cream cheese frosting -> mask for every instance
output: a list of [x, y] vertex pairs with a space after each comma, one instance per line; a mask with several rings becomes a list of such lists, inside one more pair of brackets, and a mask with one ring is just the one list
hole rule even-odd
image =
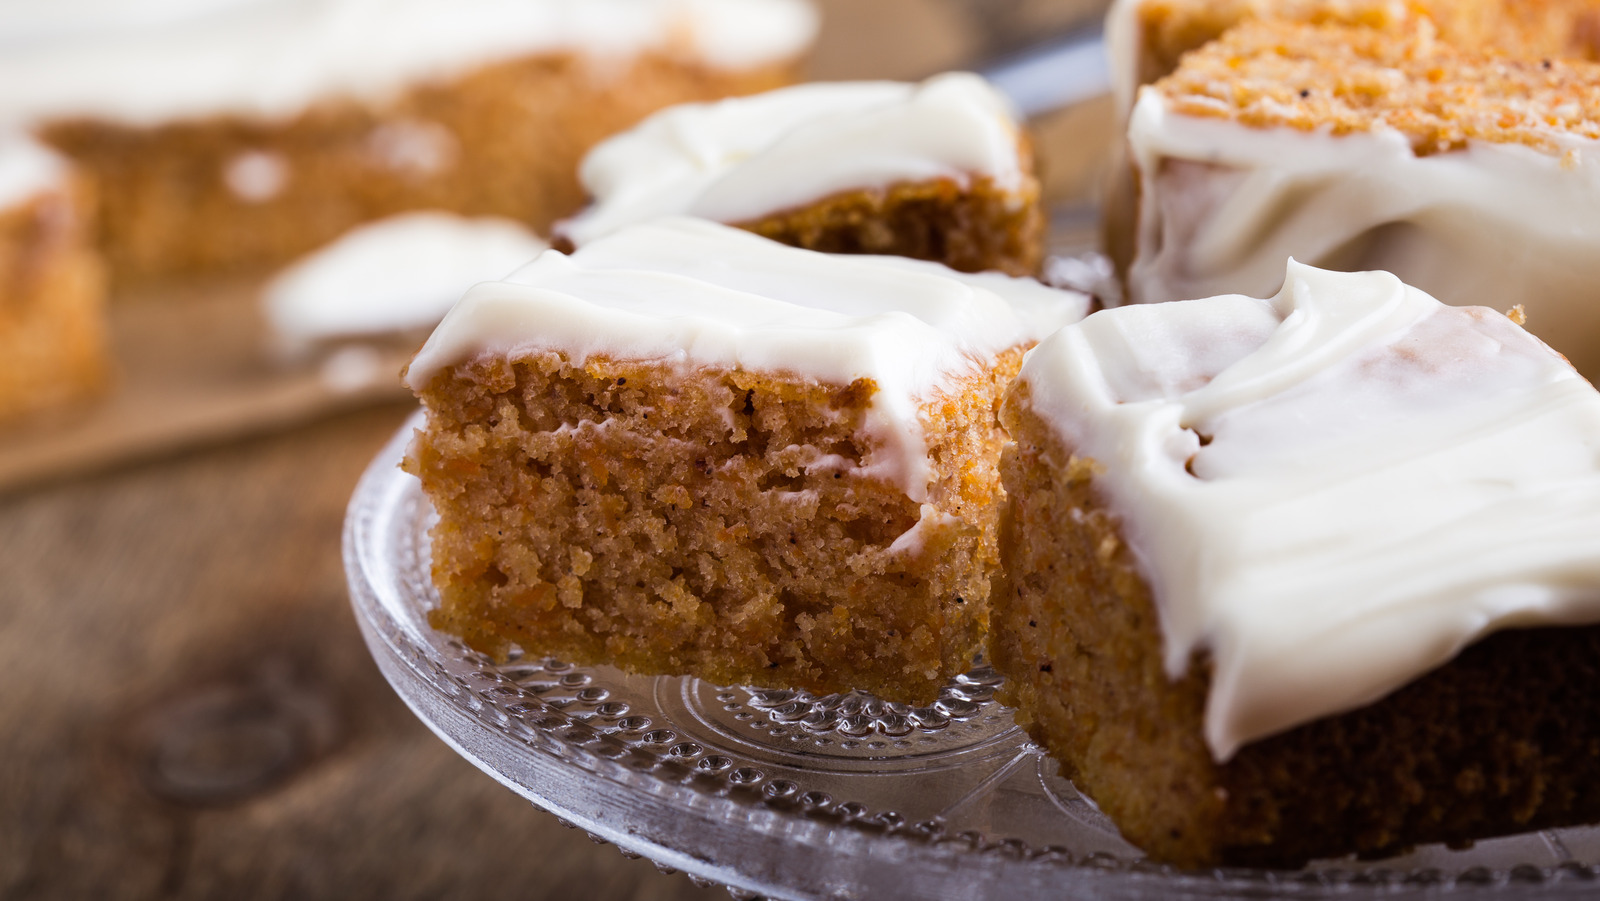
[[402, 214], [361, 226], [283, 270], [263, 290], [264, 310], [277, 335], [293, 350], [328, 339], [427, 328], [438, 323], [466, 289], [481, 281], [502, 276], [537, 256], [549, 246], [519, 222], [497, 218], [467, 218], [437, 210]]
[[631, 130], [611, 138], [592, 149], [579, 169], [582, 183], [594, 201], [588, 209], [556, 228], [577, 247], [626, 225], [666, 215], [688, 215], [731, 224], [758, 220], [844, 191], [882, 189], [901, 182], [988, 177], [1003, 190], [1020, 189], [1025, 178], [1019, 162], [1017, 119], [1007, 100], [978, 75], [951, 72], [918, 84], [887, 82], [812, 83], [714, 103], [684, 104], [656, 113]]
[[1554, 134], [1562, 153], [1547, 153], [1522, 145], [1473, 141], [1463, 150], [1417, 157], [1404, 134], [1389, 128], [1338, 136], [1289, 128], [1263, 129], [1171, 112], [1158, 90], [1143, 90], [1130, 122], [1129, 139], [1142, 183], [1138, 249], [1127, 280], [1133, 301], [1155, 302], [1230, 293], [1264, 294], [1273, 291], [1284, 260], [1291, 256], [1314, 265], [1345, 270], [1385, 269], [1451, 303], [1506, 308], [1525, 305], [1529, 327], [1591, 376], [1600, 373], [1600, 216], [1600, 142]]
[[1209, 654], [1212, 666], [1204, 739], [1220, 762], [1247, 742], [1374, 701], [1453, 657], [1465, 645], [1498, 628], [1600, 622], [1600, 394], [1546, 346], [1491, 309], [1449, 307], [1386, 272], [1338, 273], [1290, 262], [1281, 291], [1266, 301], [1237, 295], [1103, 310], [1049, 338], [1030, 353], [1021, 372], [1036, 411], [1075, 452], [1104, 466], [1096, 482], [1157, 601], [1169, 676], [1183, 675], [1197, 651]]
[[933, 263], [886, 257], [829, 255], [793, 248], [708, 221], [676, 218], [634, 226], [589, 244], [571, 256], [550, 250], [503, 281], [474, 286], [449, 313], [411, 363], [405, 383], [419, 393], [441, 369], [483, 354], [508, 356], [556, 350], [579, 362], [595, 357], [774, 372], [841, 386], [866, 377], [877, 383], [864, 424], [876, 447], [866, 456], [865, 469], [901, 487], [914, 502], [927, 502], [930, 473], [916, 407], [954, 380], [984, 372], [1002, 351], [1031, 344], [1087, 312], [1088, 296], [994, 273], [966, 275]]
[[71, 169], [65, 159], [27, 135], [0, 129], [0, 207], [7, 207], [26, 201], [40, 192], [64, 184]]
[[738, 69], [795, 58], [810, 44], [817, 27], [816, 13], [806, 0], [462, 0], [449, 4], [428, 0], [52, 0], [38, 3], [13, 2], [0, 6], [0, 121], [24, 123], [89, 116], [138, 126], [225, 113], [273, 118], [293, 116], [317, 101], [333, 98], [380, 102], [419, 80], [448, 78], [485, 64], [530, 53], [576, 51], [601, 62], [655, 50], [682, 55], [717, 68]]

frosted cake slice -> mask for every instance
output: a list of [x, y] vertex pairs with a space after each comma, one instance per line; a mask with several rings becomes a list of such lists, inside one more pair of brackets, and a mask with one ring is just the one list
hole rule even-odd
[[890, 254], [937, 261], [962, 271], [998, 270], [1017, 275], [1034, 274], [1042, 257], [1044, 219], [1029, 145], [1007, 100], [976, 74], [950, 73], [920, 83], [854, 82], [807, 84], [714, 103], [680, 105], [655, 114], [631, 130], [598, 145], [585, 159], [579, 174], [594, 202], [583, 213], [556, 226], [557, 247], [579, 246], [626, 225], [665, 215], [687, 215], [735, 225], [781, 242], [824, 252]]
[[999, 398], [1027, 348], [1060, 325], [1083, 316], [1088, 298], [997, 273], [963, 275], [936, 264], [895, 258], [827, 255], [790, 247], [704, 220], [671, 219], [623, 229], [568, 255], [550, 251], [503, 282], [478, 285], [452, 310], [411, 364], [406, 378], [429, 412], [407, 460], [441, 517], [433, 532], [433, 573], [443, 601], [432, 622], [488, 653], [522, 650], [649, 673], [692, 674], [719, 682], [794, 687], [825, 693], [860, 688], [894, 700], [925, 703], [948, 678], [970, 666], [987, 624], [987, 598], [997, 561]]
[[1600, 221], [1592, 214], [1600, 195], [1600, 64], [1517, 59], [1453, 49], [1420, 28], [1401, 32], [1254, 21], [1189, 56], [1173, 75], [1143, 90], [1130, 121], [1129, 140], [1140, 183], [1137, 250], [1126, 284], [1134, 301], [1156, 302], [1234, 292], [1258, 295], [1274, 291], [1285, 258], [1346, 271], [1383, 269], [1453, 304], [1527, 308], [1528, 327], [1592, 378], [1600, 370]]
[[1044, 341], [1029, 355], [1001, 415], [1014, 440], [1001, 465], [1008, 496], [1001, 535], [1005, 577], [994, 598], [991, 653], [1025, 725], [1134, 843], [1158, 860], [1184, 865], [1297, 865], [1314, 858], [1392, 853], [1417, 843], [1450, 842], [1600, 820], [1600, 720], [1593, 703], [1600, 689], [1600, 394], [1549, 348], [1492, 309], [1447, 306], [1385, 273], [1336, 273], [1291, 263], [1281, 292], [1266, 301], [1236, 295], [1102, 311]]

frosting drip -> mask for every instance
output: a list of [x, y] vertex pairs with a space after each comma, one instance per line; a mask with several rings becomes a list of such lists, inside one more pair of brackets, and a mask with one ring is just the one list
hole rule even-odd
[[1169, 675], [1181, 676], [1198, 650], [1209, 653], [1213, 666], [1204, 733], [1215, 758], [1225, 761], [1244, 743], [1372, 702], [1452, 658], [1464, 646], [1496, 628], [1600, 621], [1600, 395], [1557, 355], [1499, 314], [1483, 308], [1450, 308], [1385, 272], [1335, 273], [1291, 262], [1281, 291], [1268, 301], [1236, 296], [1107, 310], [1066, 328], [1030, 353], [1021, 377], [1030, 387], [1034, 408], [1078, 454], [1104, 463], [1098, 482], [1157, 601]]
[[738, 69], [797, 58], [817, 31], [816, 13], [805, 0], [471, 0], [447, 4], [424, 0], [81, 0], [52, 3], [9, 3], [0, 14], [0, 119], [24, 124], [75, 117], [101, 118], [136, 125], [152, 125], [177, 118], [224, 114], [287, 117], [330, 97], [380, 102], [417, 80], [448, 77], [496, 61], [534, 52], [577, 51], [595, 58], [623, 58], [651, 50], [683, 54], [719, 68]]
[[1024, 176], [1018, 162], [1018, 126], [1007, 101], [978, 76], [954, 72], [917, 84], [882, 82], [815, 83], [707, 104], [683, 104], [655, 114], [638, 126], [595, 147], [584, 160], [579, 176], [595, 203], [557, 229], [578, 246], [628, 224], [667, 215], [690, 215], [730, 224], [757, 220], [843, 191], [886, 188], [896, 183], [987, 176], [1004, 189], [1020, 189]]
[[866, 377], [878, 383], [865, 423], [878, 448], [867, 456], [867, 468], [902, 487], [913, 501], [927, 500], [926, 450], [915, 407], [952, 380], [984, 371], [999, 353], [1034, 342], [1087, 312], [1088, 297], [1001, 274], [965, 275], [933, 263], [885, 257], [828, 255], [787, 247], [732, 228], [700, 220], [669, 219], [622, 230], [569, 256], [551, 250], [503, 281], [475, 286], [454, 307], [412, 362], [405, 380], [418, 392], [442, 369], [481, 354], [517, 355], [557, 349], [580, 363], [593, 356], [617, 360], [660, 361], [781, 373], [841, 386]]
[[1523, 303], [1530, 328], [1591, 376], [1600, 373], [1600, 251], [1600, 143], [1566, 137], [1564, 155], [1551, 155], [1525, 146], [1474, 142], [1461, 151], [1416, 157], [1404, 135], [1389, 128], [1338, 137], [1289, 129], [1254, 129], [1225, 121], [1172, 114], [1157, 91], [1145, 89], [1133, 113], [1129, 138], [1143, 185], [1138, 250], [1127, 281], [1132, 301], [1155, 302], [1230, 293], [1264, 294], [1273, 291], [1284, 260], [1291, 256], [1316, 266], [1351, 271], [1383, 269], [1452, 303], [1505, 309]]

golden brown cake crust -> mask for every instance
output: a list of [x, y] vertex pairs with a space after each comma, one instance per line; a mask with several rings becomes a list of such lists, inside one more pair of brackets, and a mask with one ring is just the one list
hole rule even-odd
[[[287, 122], [218, 117], [144, 129], [91, 121], [54, 123], [43, 134], [91, 172], [102, 187], [101, 240], [119, 284], [211, 268], [279, 263], [327, 242], [362, 221], [417, 208], [440, 208], [471, 215], [499, 215], [523, 221], [541, 232], [583, 203], [575, 169], [591, 145], [666, 105], [766, 90], [792, 82], [795, 75], [791, 63], [742, 72], [711, 70], [666, 55], [642, 56], [627, 72], [602, 72], [579, 56], [551, 54], [495, 64], [449, 82], [418, 87], [380, 109], [354, 103], [324, 103]], [[281, 190], [253, 201], [228, 186], [229, 167], [251, 153], [283, 163]]]
[[105, 386], [109, 371], [108, 344], [104, 307], [105, 287], [101, 263], [90, 246], [90, 192], [76, 180], [65, 189], [50, 189], [0, 213], [0, 420], [90, 396]]
[[434, 575], [443, 601], [432, 622], [490, 653], [502, 653], [514, 642], [526, 651], [650, 673], [691, 674], [719, 682], [803, 688], [820, 694], [858, 688], [910, 703], [929, 703], [947, 680], [970, 666], [987, 624], [987, 595], [996, 564], [998, 430], [994, 426], [999, 391], [1020, 366], [1021, 349], [1006, 354], [995, 373], [975, 376], [956, 392], [925, 401], [922, 412], [936, 478], [929, 502], [944, 515], [921, 525], [921, 541], [898, 549], [894, 542], [919, 522], [923, 511], [897, 487], [858, 468], [870, 451], [860, 427], [874, 384], [827, 385], [781, 375], [590, 359], [580, 366], [556, 352], [509, 360], [488, 357], [444, 371], [422, 392], [430, 417], [407, 459], [442, 517], [433, 532]]
[[1164, 674], [1160, 625], [1149, 590], [1094, 486], [1097, 464], [1074, 456], [1030, 410], [1026, 386], [1018, 386], [1002, 414], [1018, 444], [1008, 448], [1001, 466], [1009, 497], [1002, 518], [1002, 571], [993, 600], [990, 654], [1022, 723], [1062, 764], [1062, 770], [1112, 817], [1127, 838], [1157, 860], [1192, 867], [1226, 865], [1293, 867], [1315, 858], [1388, 854], [1427, 842], [1463, 843], [1478, 838], [1600, 820], [1600, 718], [1589, 714], [1600, 688], [1600, 626], [1519, 630], [1491, 635], [1447, 664], [1372, 705], [1248, 744], [1224, 765], [1215, 764], [1201, 736], [1209, 669], [1203, 657], [1192, 661], [1188, 675], [1174, 682]]
[[1413, 0], [1403, 4], [1385, 0], [1142, 0], [1135, 12], [1140, 65], [1139, 83], [1150, 83], [1175, 70], [1184, 54], [1210, 43], [1238, 24], [1259, 19], [1391, 29], [1426, 22], [1436, 30], [1441, 40], [1464, 49], [1483, 49], [1531, 59], [1600, 58], [1600, 4], [1592, 0]]
[[1387, 126], [1407, 135], [1418, 155], [1460, 149], [1472, 140], [1522, 144], [1548, 151], [1558, 150], [1560, 138], [1600, 138], [1600, 63], [1513, 58], [1492, 53], [1458, 49], [1437, 39], [1427, 24], [1393, 30], [1271, 21], [1248, 22], [1185, 58], [1178, 70], [1155, 85], [1174, 111], [1187, 115], [1228, 119], [1255, 128], [1282, 126], [1341, 135]]

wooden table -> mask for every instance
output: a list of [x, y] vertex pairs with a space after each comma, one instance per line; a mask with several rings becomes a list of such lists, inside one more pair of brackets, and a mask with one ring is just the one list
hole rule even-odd
[[360, 472], [409, 411], [392, 405], [268, 438], [13, 496], [0, 502], [0, 657], [7, 671], [0, 702], [0, 898], [452, 898], [728, 898], [587, 840], [479, 773], [430, 733], [391, 692], [365, 651], [349, 608], [338, 547], [343, 510]]
[[[343, 510], [361, 471], [412, 408], [393, 403], [356, 412], [316, 407], [320, 422], [292, 426], [293, 416], [211, 431], [159, 454], [150, 441], [119, 463], [105, 455], [84, 458], [101, 474], [56, 479], [0, 494], [0, 846], [0, 898], [405, 898], [648, 899], [728, 898], [721, 889], [697, 887], [563, 827], [463, 761], [413, 717], [381, 678], [359, 635], [348, 603], [339, 547]], [[1001, 50], [1019, 38], [972, 25], [1003, 8], [1021, 35], [1097, 2], [1009, 0], [822, 0], [830, 19], [814, 74], [826, 77], [913, 77]], [[1072, 161], [1081, 112], [1045, 125], [1046, 141], [1056, 132], [1069, 163], [1056, 169], [1057, 194], [1093, 184], [1094, 167]], [[906, 24], [917, 26], [896, 41], [873, 38]], [[1103, 128], [1109, 109], [1103, 104], [1087, 114]]]

